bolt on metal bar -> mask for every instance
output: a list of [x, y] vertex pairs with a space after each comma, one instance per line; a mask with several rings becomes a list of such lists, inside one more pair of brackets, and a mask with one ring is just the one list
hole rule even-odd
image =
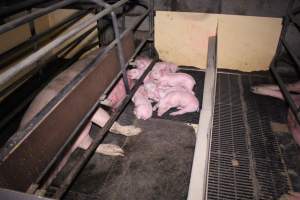
[[79, 25], [67, 33], [55, 39], [51, 42], [31, 55], [21, 61], [7, 70], [0, 74], [0, 90], [8, 86], [10, 80], [19, 73], [23, 71], [28, 68], [29, 70], [33, 67], [32, 64], [41, 58], [48, 53], [53, 49], [57, 47], [64, 42], [82, 30], [87, 27], [92, 23], [99, 19], [108, 14], [113, 10], [121, 6], [127, 2], [129, 1], [127, 0], [121, 0], [116, 3], [105, 9], [96, 15], [87, 19], [79, 24]]
[[54, 195], [54, 198], [58, 199], [62, 198], [69, 188], [82, 169], [84, 168], [95, 152], [100, 143], [102, 142], [108, 131], [113, 124], [119, 116], [134, 94], [142, 83], [147, 74], [148, 74], [158, 60], [158, 54], [156, 53], [155, 57], [151, 63], [148, 67], [134, 86], [132, 90], [126, 97], [116, 111], [101, 130], [97, 131], [97, 135], [95, 139], [94, 139], [92, 143], [84, 153], [81, 158], [77, 163], [72, 169], [68, 175]]
[[59, 2], [50, 6], [49, 7], [38, 10], [30, 14], [19, 18], [0, 26], [0, 34], [1, 34], [8, 31], [13, 29], [19, 26], [29, 22], [35, 19], [51, 12], [55, 10], [69, 5], [75, 2], [77, 0], [66, 0]]

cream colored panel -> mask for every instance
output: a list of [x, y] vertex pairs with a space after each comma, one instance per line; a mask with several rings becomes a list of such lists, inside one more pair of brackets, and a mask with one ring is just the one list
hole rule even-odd
[[244, 16], [230, 15], [223, 15], [219, 17], [218, 34], [218, 49], [217, 64], [219, 68], [234, 69], [244, 71], [249, 71], [268, 70], [271, 61], [275, 53], [281, 29], [281, 19], [276, 18]]
[[170, 61], [175, 63], [179, 65], [183, 65], [194, 66], [202, 68], [206, 68], [207, 60], [207, 56], [208, 36], [215, 35], [216, 31], [217, 21], [217, 15], [197, 13], [175, 12], [161, 11], [157, 11], [155, 19], [155, 45], [158, 50], [161, 59], [166, 61]]
[[0, 54], [11, 48], [12, 48], [26, 40], [31, 36], [30, 30], [28, 24], [26, 24], [21, 26], [20, 26], [3, 34], [0, 34]]
[[162, 60], [173, 62], [179, 65], [195, 66], [201, 68], [206, 68], [206, 61], [208, 37], [215, 34], [215, 30], [218, 29], [218, 43], [217, 66], [223, 68], [244, 71], [267, 70], [271, 60], [275, 52], [281, 28], [281, 18], [256, 17], [250, 16], [228, 15], [193, 13], [162, 11], [157, 11], [155, 19], [155, 45], [159, 53]]

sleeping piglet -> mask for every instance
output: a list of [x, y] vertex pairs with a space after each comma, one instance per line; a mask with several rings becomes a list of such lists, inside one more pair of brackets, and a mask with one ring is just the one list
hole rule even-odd
[[159, 80], [159, 84], [162, 86], [180, 86], [185, 88], [189, 91], [193, 93], [193, 88], [196, 83], [193, 77], [185, 73], [169, 73], [171, 74], [166, 74], [160, 77]]
[[180, 115], [189, 112], [194, 112], [199, 110], [199, 102], [195, 96], [191, 93], [187, 91], [174, 91], [169, 93], [156, 104], [154, 109], [158, 108], [158, 116], [161, 116], [171, 108], [175, 107], [180, 110], [170, 113], [171, 116]]
[[138, 119], [142, 119], [144, 120], [149, 119], [152, 115], [152, 106], [150, 101], [147, 97], [147, 92], [146, 92], [144, 87], [142, 86], [141, 85], [133, 97], [132, 100], [134, 103], [135, 104], [134, 113]]
[[157, 62], [154, 66], [151, 72], [150, 73], [150, 78], [155, 80], [159, 80], [161, 76], [171, 73], [175, 73], [178, 69], [177, 65], [173, 64], [174, 63], [162, 62]]

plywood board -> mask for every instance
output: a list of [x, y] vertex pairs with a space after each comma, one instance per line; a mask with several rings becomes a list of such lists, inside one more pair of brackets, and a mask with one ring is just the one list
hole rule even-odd
[[218, 49], [217, 62], [218, 68], [226, 68], [243, 71], [252, 71], [267, 70], [275, 53], [281, 29], [281, 19], [277, 18], [244, 16], [224, 15], [219, 17], [218, 24]]
[[155, 45], [162, 60], [169, 61], [173, 62], [179, 65], [183, 65], [194, 66], [201, 68], [206, 68], [207, 60], [207, 55], [208, 37], [216, 34], [217, 20], [217, 15], [198, 13], [176, 12], [161, 11], [157, 11], [155, 19]]
[[173, 62], [179, 65], [195, 66], [201, 68], [206, 68], [207, 60], [207, 47], [208, 37], [213, 36], [218, 29], [218, 44], [217, 67], [222, 68], [246, 71], [267, 70], [271, 60], [275, 52], [281, 28], [281, 18], [258, 17], [250, 16], [229, 15], [194, 13], [162, 11], [157, 11], [155, 19], [155, 45], [162, 60]]

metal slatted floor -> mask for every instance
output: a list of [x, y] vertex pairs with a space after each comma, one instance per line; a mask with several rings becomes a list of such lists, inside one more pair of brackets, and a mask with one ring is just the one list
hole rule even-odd
[[214, 117], [211, 146], [207, 199], [279, 199], [282, 195], [287, 193], [291, 188], [289, 187], [287, 171], [282, 158], [276, 136], [273, 134], [270, 123], [271, 121], [284, 122], [286, 114], [286, 108], [283, 102], [271, 98], [270, 104], [270, 97], [266, 97], [255, 95], [250, 92], [250, 86], [270, 82], [269, 77], [263, 77], [250, 75], [218, 73]]

